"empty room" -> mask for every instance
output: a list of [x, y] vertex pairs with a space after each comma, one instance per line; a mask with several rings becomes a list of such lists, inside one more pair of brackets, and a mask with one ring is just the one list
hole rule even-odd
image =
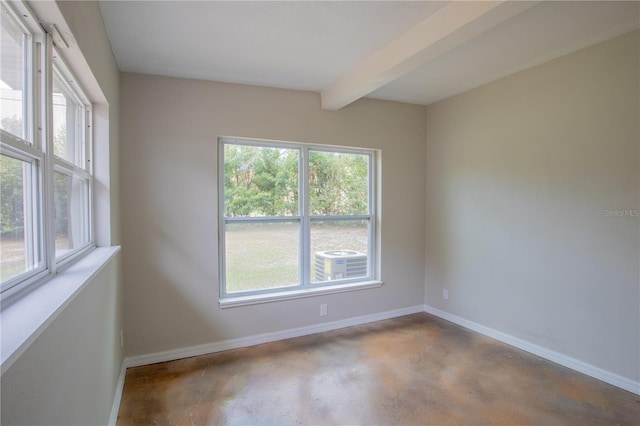
[[640, 1], [2, 1], [0, 27], [0, 339], [1, 347], [0, 420], [3, 425], [355, 425], [482, 425], [640, 424]]

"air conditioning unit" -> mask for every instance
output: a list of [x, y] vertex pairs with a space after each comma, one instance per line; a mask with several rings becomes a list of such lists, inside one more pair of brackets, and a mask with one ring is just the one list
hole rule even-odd
[[367, 276], [367, 255], [360, 252], [349, 250], [333, 250], [329, 251], [315, 252], [315, 276], [316, 282], [345, 279], [350, 278]]

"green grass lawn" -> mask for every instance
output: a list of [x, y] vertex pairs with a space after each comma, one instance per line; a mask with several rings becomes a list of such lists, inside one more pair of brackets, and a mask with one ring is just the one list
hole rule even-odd
[[[227, 269], [226, 273], [227, 291], [232, 292], [283, 287], [299, 284], [299, 257], [299, 235], [297, 223], [279, 223], [261, 224], [254, 223], [250, 224], [228, 224], [226, 237]], [[312, 261], [315, 251], [346, 249], [367, 253], [367, 228], [365, 222], [357, 222], [358, 227], [351, 224], [347, 226], [333, 223], [313, 224], [311, 232], [311, 249]], [[311, 261], [311, 276], [315, 275], [314, 262]]]
[[[275, 288], [295, 285], [299, 284], [299, 238], [298, 225], [294, 223], [272, 223], [270, 224], [232, 224], [227, 227], [226, 241], [227, 263], [227, 288], [228, 292]], [[365, 222], [357, 222], [357, 225], [341, 226], [334, 223], [326, 224], [313, 224], [311, 232], [312, 248], [311, 246], [311, 277], [315, 276], [314, 252], [320, 251], [345, 249], [367, 253], [367, 228]], [[26, 271], [25, 263], [24, 240], [3, 238], [0, 244], [0, 261], [2, 282]], [[57, 236], [56, 245], [58, 253], [67, 247], [67, 240]]]
[[[3, 282], [34, 268], [27, 268], [25, 256], [25, 242], [24, 238], [13, 238], [3, 237], [0, 241], [0, 281]], [[55, 240], [56, 252], [58, 255], [68, 249], [68, 239], [64, 236], [57, 235]]]
[[4, 237], [0, 241], [0, 273], [1, 281], [3, 282], [23, 273], [27, 270], [25, 262], [25, 248], [24, 239], [22, 238], [17, 239]]

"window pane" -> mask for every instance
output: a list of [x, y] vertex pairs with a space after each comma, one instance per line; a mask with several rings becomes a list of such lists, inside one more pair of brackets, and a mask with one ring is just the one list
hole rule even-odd
[[82, 117], [84, 110], [83, 106], [77, 102], [71, 94], [70, 90], [64, 85], [58, 75], [54, 72], [53, 81], [53, 126], [54, 148], [54, 155], [64, 159], [80, 167], [84, 167], [84, 160]]
[[0, 32], [0, 113], [1, 123], [0, 128], [21, 138], [26, 138], [24, 130], [25, 118], [25, 72], [26, 68], [25, 57], [26, 36], [9, 13], [3, 2], [1, 5]]
[[55, 231], [55, 252], [56, 258], [70, 251], [86, 245], [89, 241], [89, 182], [85, 179], [75, 176], [68, 175], [55, 171], [54, 176]]
[[367, 256], [369, 243], [368, 238], [368, 220], [357, 220], [352, 221], [311, 221], [311, 282], [320, 282], [368, 276]]
[[34, 165], [5, 155], [0, 155], [0, 257], [0, 276], [3, 283], [12, 278], [41, 266], [37, 227], [33, 213], [36, 206], [33, 205], [34, 195]]
[[310, 151], [309, 156], [309, 198], [311, 215], [339, 215], [368, 214], [368, 181], [368, 156], [359, 154], [332, 153], [328, 152]]
[[224, 178], [225, 212], [226, 217], [255, 216], [292, 216], [298, 214], [298, 151], [290, 149], [270, 148], [225, 144], [224, 148], [225, 174]]
[[288, 223], [276, 222], [274, 223], [234, 223], [226, 225], [225, 241], [226, 271], [226, 289], [228, 293], [285, 287], [299, 284], [299, 223]]

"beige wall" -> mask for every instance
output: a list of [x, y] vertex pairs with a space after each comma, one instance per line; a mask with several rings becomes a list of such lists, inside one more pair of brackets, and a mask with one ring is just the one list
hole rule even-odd
[[[310, 325], [423, 304], [424, 220], [424, 169], [425, 107], [365, 99], [337, 112], [322, 111], [316, 93], [123, 73], [121, 83], [122, 166], [124, 255], [126, 352], [129, 357]], [[217, 136], [225, 135], [382, 149], [382, 275], [385, 285], [381, 288], [225, 309], [218, 307], [217, 224]], [[329, 303], [329, 316], [319, 318], [319, 303]]]
[[107, 36], [98, 2], [58, 1], [56, 3], [70, 28], [89, 68], [99, 86], [103, 99], [99, 102], [94, 101], [94, 132], [99, 132], [101, 137], [109, 137], [108, 151], [98, 149], [93, 154], [99, 157], [95, 161], [108, 164], [106, 170], [96, 170], [97, 192], [103, 191], [108, 202], [101, 200], [102, 194], [98, 193], [98, 201], [103, 204], [97, 209], [98, 219], [109, 225], [105, 230], [106, 234], [98, 243], [104, 245], [119, 245], [121, 241], [120, 208], [119, 137], [119, 113], [118, 115], [120, 73]]
[[116, 316], [119, 302], [119, 289], [113, 284], [117, 281], [120, 259], [118, 254], [92, 281], [37, 339], [2, 377], [2, 396], [1, 424], [7, 425], [96, 425], [108, 423], [122, 356], [115, 336], [119, 335], [119, 320]]
[[[427, 179], [426, 265], [425, 300], [428, 305], [588, 363], [637, 382], [640, 378], [640, 301], [639, 282], [640, 222], [637, 213], [640, 208], [639, 33], [635, 31], [441, 102], [428, 106], [426, 167]], [[632, 210], [636, 216], [607, 216], [607, 210]], [[449, 290], [449, 301], [442, 301], [442, 289]]]
[[[81, 292], [48, 327], [2, 377], [1, 424], [24, 424], [95, 425], [108, 423], [123, 355], [120, 343], [120, 330], [122, 326], [121, 275], [121, 262], [119, 253]], [[89, 82], [85, 88], [95, 103], [96, 137], [100, 149], [95, 160], [100, 169], [96, 176], [98, 235], [98, 242], [103, 245], [116, 244], [120, 241], [119, 213], [118, 118], [119, 72], [108, 41], [97, 2], [31, 2], [34, 11], [43, 21], [56, 23], [59, 28], [69, 27], [81, 51], [65, 52], [72, 54], [71, 62], [85, 73], [80, 78], [81, 82]]]

